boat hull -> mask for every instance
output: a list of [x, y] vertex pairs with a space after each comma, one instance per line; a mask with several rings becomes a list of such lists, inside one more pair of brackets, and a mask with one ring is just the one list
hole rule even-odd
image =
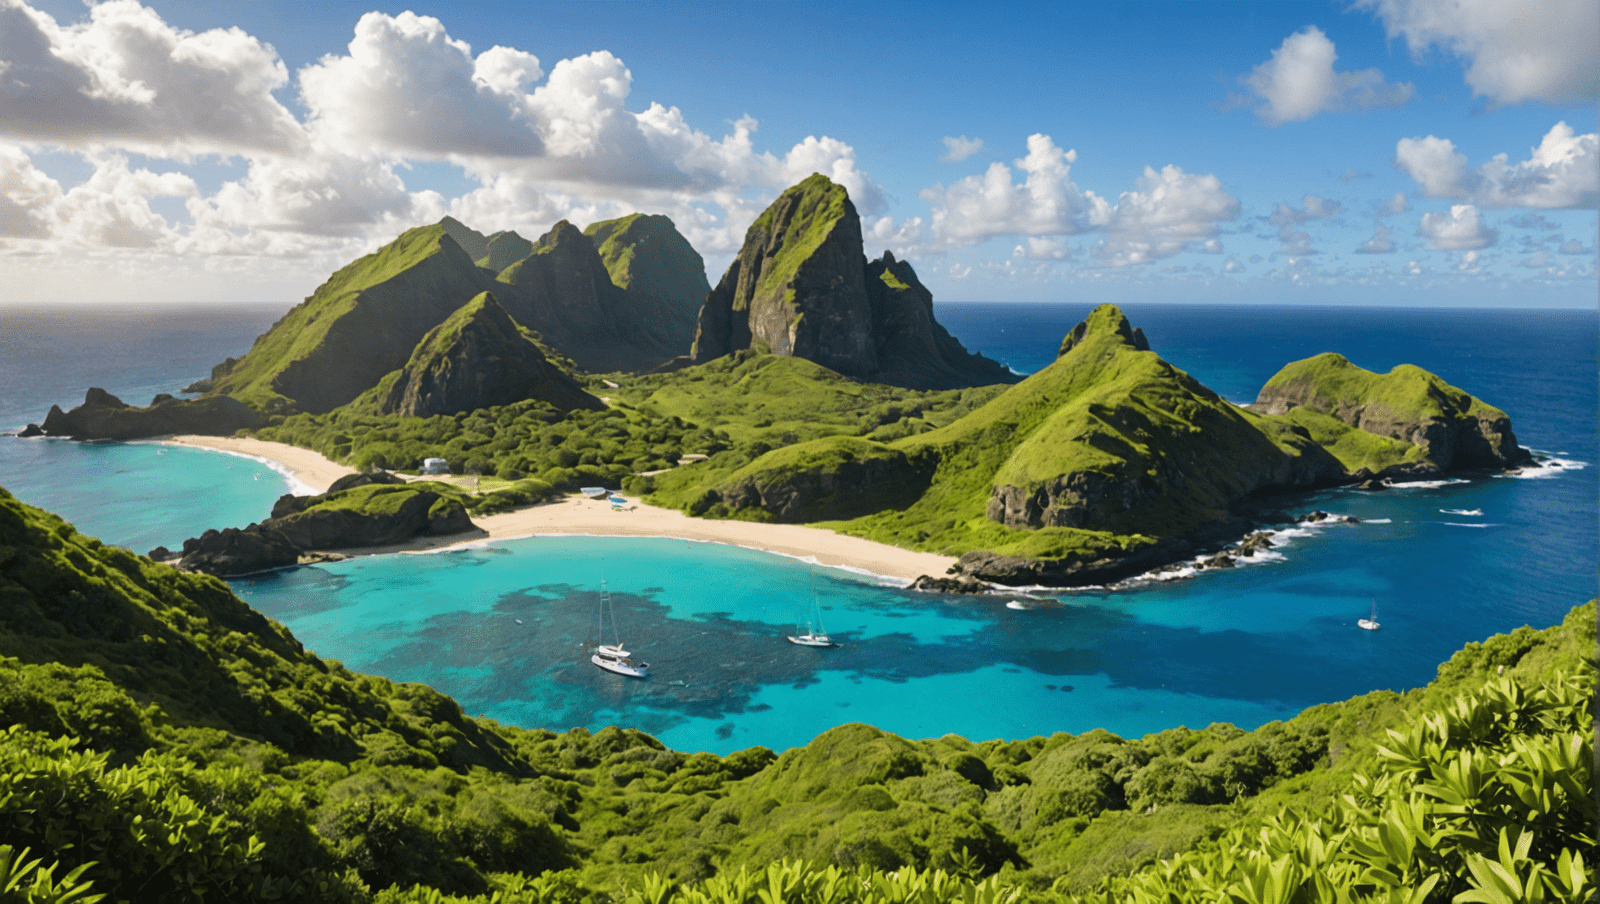
[[1381, 626], [1376, 620], [1370, 619], [1359, 619], [1357, 624], [1362, 629], [1370, 631], [1375, 631], [1379, 630]]
[[597, 653], [591, 656], [591, 662], [603, 670], [628, 677], [642, 679], [647, 677], [648, 663], [636, 663], [630, 659], [616, 659], [604, 656]]
[[831, 647], [838, 646], [826, 635], [786, 635], [788, 641], [798, 645], [812, 647]]

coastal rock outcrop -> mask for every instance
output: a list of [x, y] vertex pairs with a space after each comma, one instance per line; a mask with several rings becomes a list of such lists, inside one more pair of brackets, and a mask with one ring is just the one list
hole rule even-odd
[[190, 571], [227, 577], [251, 574], [298, 564], [301, 550], [276, 531], [264, 529], [258, 524], [242, 529], [207, 530], [199, 537], [186, 540], [183, 545], [179, 566]]
[[1439, 470], [1517, 467], [1531, 461], [1531, 454], [1517, 444], [1508, 415], [1417, 366], [1402, 364], [1382, 375], [1360, 368], [1339, 354], [1326, 353], [1286, 365], [1264, 385], [1252, 409], [1271, 415], [1285, 414], [1301, 407], [1320, 412], [1365, 433], [1411, 444], [1421, 451], [1421, 456]]
[[1100, 306], [1068, 336], [1058, 360], [990, 404], [1015, 411], [1017, 433], [1007, 459], [994, 474], [984, 516], [1014, 530], [1060, 527], [1170, 536], [1228, 517], [1235, 504], [1263, 489], [1286, 490], [1337, 481], [1344, 473], [1338, 461], [1306, 437], [1285, 431], [1270, 434], [1255, 417], [1226, 402], [1196, 380], [1157, 357], [1116, 307]]
[[284, 495], [274, 505], [272, 518], [240, 529], [211, 530], [184, 542], [180, 568], [227, 577], [297, 564], [305, 555], [321, 550], [368, 547], [401, 543], [420, 536], [448, 536], [476, 530], [459, 498], [429, 488], [439, 486], [428, 482], [410, 483], [382, 473], [349, 475], [326, 493], [315, 496]]
[[264, 425], [264, 418], [249, 407], [231, 398], [215, 397], [192, 400], [178, 400], [169, 395], [158, 395], [149, 407], [141, 408], [129, 405], [101, 388], [89, 388], [82, 404], [64, 413], [58, 406], [52, 406], [39, 430], [43, 435], [87, 439], [127, 440], [174, 434], [228, 435], [242, 429], [251, 429]]
[[1019, 378], [993, 362], [968, 353], [933, 320], [931, 296], [908, 267], [889, 255], [869, 265], [864, 255], [860, 218], [844, 187], [816, 173], [779, 196], [748, 229], [740, 253], [711, 292], [701, 310], [690, 360], [699, 364], [745, 348], [805, 358], [856, 379], [922, 388], [948, 388], [1014, 381]]
[[549, 362], [530, 338], [524, 334], [492, 293], [482, 292], [427, 334], [383, 393], [380, 389], [379, 411], [419, 418], [468, 411], [532, 399], [543, 401], [561, 410], [603, 410], [606, 405]]

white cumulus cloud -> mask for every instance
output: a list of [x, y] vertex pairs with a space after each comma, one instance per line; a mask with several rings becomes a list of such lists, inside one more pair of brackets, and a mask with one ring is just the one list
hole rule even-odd
[[1498, 240], [1498, 231], [1488, 228], [1477, 208], [1470, 204], [1452, 205], [1449, 211], [1427, 213], [1422, 216], [1417, 234], [1426, 239], [1428, 247], [1432, 250], [1452, 251], [1457, 250], [1470, 251], [1491, 246]]
[[19, 0], [0, 0], [0, 138], [44, 142], [79, 150], [110, 143], [150, 153], [183, 157], [202, 153], [301, 152], [307, 143], [301, 124], [270, 93], [288, 83], [288, 73], [272, 48], [234, 27], [197, 33], [173, 28], [152, 11], [131, 0], [113, 0], [90, 7], [88, 22], [65, 27]]
[[1240, 79], [1263, 101], [1254, 110], [1265, 122], [1275, 126], [1294, 121], [1306, 120], [1321, 113], [1404, 105], [1416, 91], [1411, 84], [1390, 84], [1375, 67], [1358, 71], [1336, 71], [1334, 65], [1338, 55], [1333, 42], [1316, 26], [1307, 26], [1284, 40], [1268, 59]]
[[1409, 200], [1403, 192], [1399, 192], [1380, 204], [1375, 211], [1375, 216], [1380, 218], [1399, 215], [1407, 212], [1410, 208]]
[[1498, 0], [1359, 0], [1357, 5], [1377, 12], [1391, 38], [1403, 36], [1415, 57], [1436, 46], [1462, 59], [1467, 65], [1465, 80], [1475, 93], [1498, 103], [1510, 104], [1531, 100], [1554, 102], [1595, 99], [1600, 93], [1600, 18], [1593, 0], [1543, 0], [1530, 4]]
[[1122, 193], [1114, 208], [1097, 210], [1096, 220], [1103, 223], [1107, 236], [1093, 249], [1097, 257], [1116, 266], [1146, 262], [1175, 255], [1195, 243], [1203, 243], [1218, 236], [1218, 223], [1237, 218], [1240, 208], [1239, 201], [1226, 191], [1215, 176], [1184, 173], [1178, 166], [1168, 165], [1159, 171], [1147, 166], [1134, 191]]
[[1024, 177], [1020, 184], [1014, 182], [1011, 168], [997, 160], [983, 174], [966, 177], [947, 187], [938, 184], [919, 193], [932, 206], [931, 227], [936, 236], [952, 245], [968, 245], [1005, 235], [1065, 235], [1085, 231], [1096, 210], [1105, 207], [1105, 201], [1080, 191], [1070, 178], [1071, 167], [1076, 158], [1076, 150], [1061, 150], [1048, 135], [1034, 134], [1027, 139], [1028, 156], [1013, 161]]
[[36, 168], [27, 153], [19, 148], [0, 145], [0, 237], [39, 239], [48, 237], [53, 231], [57, 208], [62, 196], [61, 187], [55, 180]]
[[1396, 165], [1419, 184], [1427, 196], [1469, 201], [1486, 208], [1528, 207], [1533, 208], [1591, 208], [1600, 202], [1600, 133], [1578, 134], [1563, 121], [1554, 125], [1524, 162], [1510, 163], [1508, 154], [1500, 153], [1474, 170], [1450, 140], [1433, 136], [1399, 139], [1396, 150]]
[[946, 136], [941, 139], [946, 148], [946, 153], [939, 157], [939, 161], [951, 163], [963, 161], [978, 153], [984, 146], [984, 142], [981, 138], [971, 139], [964, 135], [959, 137]]

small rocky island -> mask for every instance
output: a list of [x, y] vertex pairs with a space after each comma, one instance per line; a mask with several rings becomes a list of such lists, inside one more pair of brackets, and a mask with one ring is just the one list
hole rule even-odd
[[[522, 499], [617, 479], [651, 502], [703, 517], [825, 525], [848, 535], [960, 558], [953, 574], [926, 580], [928, 589], [1104, 583], [1203, 555], [1216, 568], [1271, 544], [1259, 529], [1285, 522], [1296, 493], [1334, 486], [1521, 467], [1529, 462], [1505, 413], [1415, 366], [1376, 375], [1331, 352], [1287, 365], [1264, 386], [1253, 406], [1235, 406], [1166, 361], [1115, 305], [1101, 305], [1063, 339], [1055, 362], [1026, 378], [962, 346], [935, 318], [931, 296], [907, 261], [866, 257], [858, 213], [843, 187], [815, 174], [781, 194], [751, 225], [738, 255], [713, 289], [705, 279], [704, 262], [666, 217], [638, 215], [577, 227], [564, 221], [531, 242], [512, 232], [480, 233], [453, 219], [409, 230], [387, 246], [342, 268], [258, 339], [246, 355], [219, 363], [191, 401], [164, 395], [137, 409], [96, 388], [71, 412], [56, 408], [30, 433], [86, 439], [128, 439], [168, 434], [246, 432], [308, 446], [343, 461], [410, 469], [435, 456], [522, 483]], [[398, 485], [381, 476], [313, 498], [286, 497], [259, 525], [207, 533], [184, 544], [184, 567], [226, 575], [295, 563], [311, 551], [365, 546], [472, 529], [459, 489], [441, 484]]]

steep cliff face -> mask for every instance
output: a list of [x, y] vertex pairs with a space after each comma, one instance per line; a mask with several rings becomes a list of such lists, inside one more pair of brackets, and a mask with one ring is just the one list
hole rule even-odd
[[909, 262], [897, 260], [886, 250], [881, 259], [867, 263], [865, 280], [873, 316], [873, 336], [879, 367], [873, 381], [920, 389], [948, 389], [987, 384], [1018, 382], [1021, 378], [1002, 365], [979, 354], [970, 353], [934, 318], [932, 294], [921, 284]]
[[802, 357], [849, 376], [868, 380], [878, 369], [871, 303], [867, 294], [859, 217], [844, 188], [819, 175], [814, 175], [780, 195], [748, 230], [740, 253], [708, 297], [700, 315], [692, 356], [698, 364], [746, 347], [764, 348], [774, 354]]
[[409, 230], [389, 245], [339, 270], [310, 297], [257, 339], [251, 350], [215, 382], [211, 393], [235, 397], [263, 410], [297, 410], [320, 413], [345, 404], [406, 363], [419, 341], [466, 301], [493, 285], [488, 275], [478, 268], [441, 224]]
[[438, 224], [467, 254], [470, 259], [477, 260], [484, 258], [489, 252], [490, 238], [447, 215]]
[[383, 413], [420, 417], [469, 411], [537, 398], [563, 410], [582, 409], [601, 410], [606, 406], [548, 361], [538, 348], [519, 328], [492, 293], [480, 293], [422, 339], [378, 405]]
[[627, 217], [593, 223], [583, 231], [592, 241], [614, 284], [629, 296], [634, 314], [646, 335], [672, 356], [686, 355], [692, 346], [698, 315], [710, 291], [703, 260], [667, 216], [635, 214]]
[[702, 307], [691, 359], [698, 364], [747, 347], [804, 358], [856, 379], [922, 389], [944, 389], [1015, 381], [1020, 378], [999, 364], [969, 353], [934, 319], [931, 296], [908, 263], [896, 261], [891, 253], [869, 264], [863, 255], [860, 219], [844, 188], [818, 174], [783, 193], [748, 230], [742, 250]]
[[1331, 352], [1289, 364], [1265, 384], [1252, 408], [1268, 415], [1282, 414], [1301, 406], [1323, 413], [1367, 433], [1416, 445], [1438, 469], [1513, 467], [1527, 463], [1532, 455], [1518, 445], [1506, 413], [1445, 382], [1439, 377], [1413, 365], [1400, 365], [1383, 375], [1370, 372]]
[[615, 285], [591, 239], [567, 221], [561, 221], [535, 243], [532, 254], [501, 272], [496, 292], [505, 308], [518, 323], [540, 333], [546, 342], [589, 372], [644, 370], [658, 365], [677, 353], [652, 337], [645, 324], [648, 314], [636, 310], [629, 295]]

